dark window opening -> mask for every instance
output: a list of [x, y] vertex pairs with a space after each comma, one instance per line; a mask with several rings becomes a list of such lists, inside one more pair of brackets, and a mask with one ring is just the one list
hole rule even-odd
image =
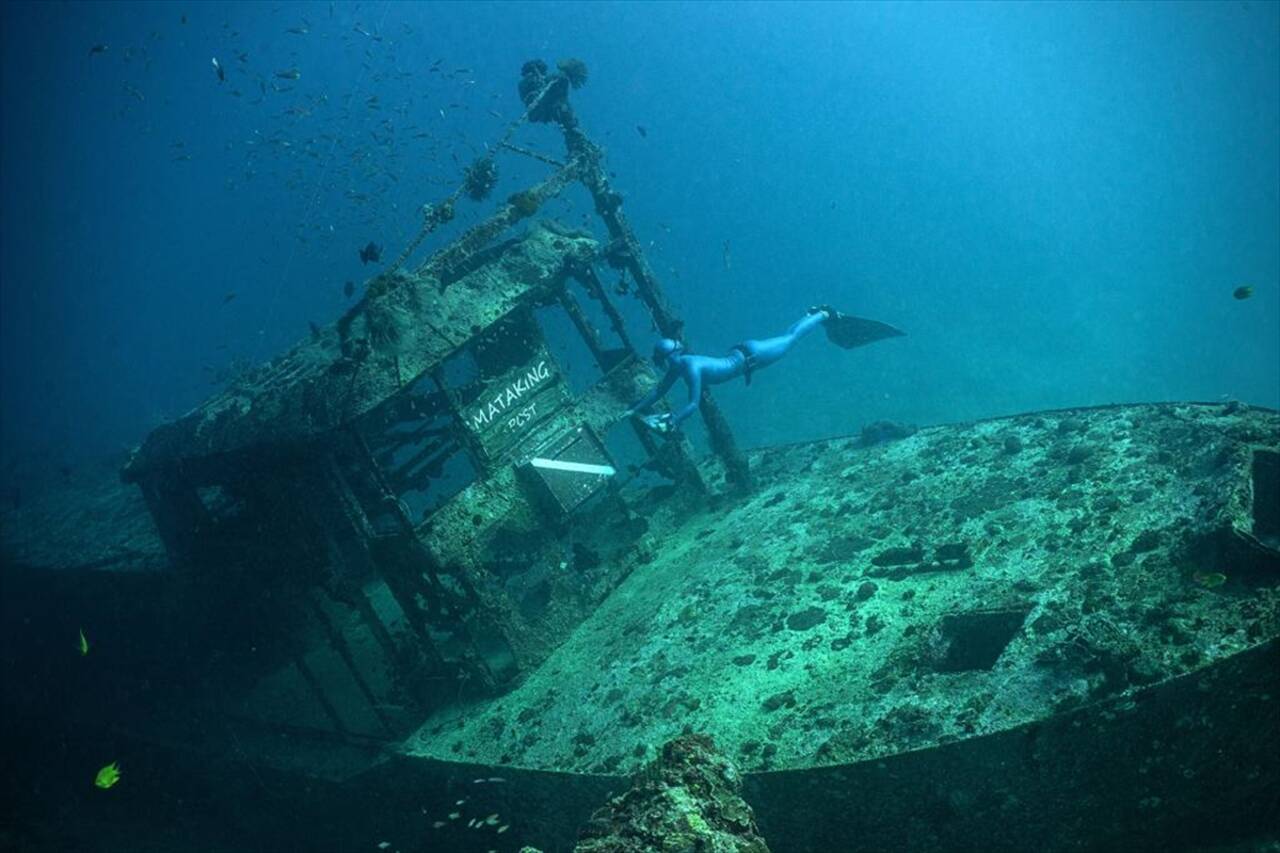
[[535, 316], [553, 356], [561, 367], [567, 384], [574, 395], [580, 395], [601, 379], [603, 374], [598, 368], [590, 350], [568, 314], [562, 307], [555, 305], [536, 310]]
[[426, 518], [476, 478], [476, 469], [458, 439], [454, 416], [446, 396], [433, 379], [425, 375], [370, 414], [360, 425], [360, 429], [388, 489], [401, 503], [410, 520], [416, 523]]
[[344, 443], [333, 451], [333, 459], [343, 482], [359, 504], [374, 536], [392, 536], [405, 532], [400, 508], [395, 499], [380, 479], [379, 473], [370, 461], [358, 448], [354, 440]]
[[508, 316], [491, 327], [474, 341], [470, 348], [480, 369], [480, 381], [496, 379], [526, 364], [544, 344], [540, 331], [529, 315], [517, 312]]
[[947, 673], [992, 669], [1001, 655], [1020, 630], [1029, 611], [1024, 609], [1012, 610], [980, 611], [945, 616], [927, 635], [927, 663], [934, 672]]

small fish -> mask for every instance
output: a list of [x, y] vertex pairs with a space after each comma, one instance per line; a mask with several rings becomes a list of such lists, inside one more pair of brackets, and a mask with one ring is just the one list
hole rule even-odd
[[1253, 294], [1254, 290], [1252, 286], [1239, 286], [1233, 292], [1233, 297], [1238, 300], [1242, 300], [1249, 299]]
[[505, 824], [500, 826], [499, 826], [496, 832], [499, 834], [506, 832], [509, 828], [510, 824]]
[[383, 841], [378, 843], [377, 847], [381, 850], [386, 850], [391, 846], [389, 841]]
[[345, 297], [350, 298], [354, 294], [355, 286], [353, 281], [348, 280], [344, 283], [343, 292]]
[[456, 801], [455, 802], [455, 806], [460, 806], [464, 804], [467, 800], [467, 798], [463, 798]]
[[363, 265], [372, 262], [376, 263], [380, 260], [382, 248], [371, 240], [365, 247], [359, 250], [359, 256]]
[[88, 654], [90, 647], [82, 628], [79, 631], [79, 639], [78, 648], [81, 655], [85, 656]]
[[641, 125], [637, 125], [636, 128], [637, 131], [642, 138], [647, 138], [647, 131], [645, 127]]
[[217, 57], [211, 58], [211, 63], [220, 83], [225, 82], [226, 77], [224, 68], [219, 62]]
[[731, 260], [730, 241], [724, 241], [722, 251], [723, 267], [725, 271], [731, 271]]
[[309, 34], [309, 29], [303, 25], [298, 27], [292, 27], [287, 29], [286, 32], [291, 34], [304, 35]]
[[105, 44], [94, 44], [89, 50], [89, 55], [101, 54], [106, 52], [109, 50], [109, 46]]
[[498, 813], [494, 813], [484, 819], [484, 823], [491, 826], [498, 824]]
[[227, 304], [234, 300], [237, 296], [237, 292], [231, 291], [225, 294], [223, 298], [223, 305]]
[[460, 812], [451, 812], [448, 816], [448, 820], [457, 820], [460, 816]]
[[282, 79], [295, 80], [301, 79], [301, 71], [295, 67], [275, 72], [275, 77]]
[[118, 766], [118, 762], [112, 762], [99, 770], [95, 778], [95, 785], [104, 790], [112, 787], [120, 780], [121, 776]]
[[432, 823], [432, 827], [435, 829], [438, 829], [446, 825], [446, 821], [437, 820]]
[[1212, 589], [1223, 585], [1227, 579], [1226, 575], [1221, 573], [1216, 572], [1206, 573], [1197, 571], [1193, 573], [1193, 580], [1200, 585], [1208, 589]]

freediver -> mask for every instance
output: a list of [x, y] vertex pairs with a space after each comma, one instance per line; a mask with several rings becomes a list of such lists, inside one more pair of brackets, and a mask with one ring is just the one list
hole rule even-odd
[[[647, 426], [660, 433], [671, 433], [698, 408], [703, 385], [720, 384], [742, 376], [749, 385], [755, 372], [776, 362], [786, 355], [799, 339], [819, 326], [823, 326], [829, 339], [838, 346], [849, 349], [906, 333], [887, 324], [843, 314], [826, 305], [813, 307], [782, 335], [760, 340], [747, 340], [733, 346], [727, 356], [715, 357], [688, 353], [683, 344], [672, 338], [663, 338], [654, 345], [653, 363], [666, 373], [651, 391], [627, 411], [626, 416], [639, 416]], [[643, 414], [671, 389], [677, 379], [683, 379], [689, 391], [688, 403], [673, 413]]]

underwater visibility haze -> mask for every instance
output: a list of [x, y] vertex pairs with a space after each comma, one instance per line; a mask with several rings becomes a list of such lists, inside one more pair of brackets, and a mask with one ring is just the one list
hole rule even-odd
[[774, 851], [1277, 850], [1280, 838], [1280, 3], [323, 2], [8, 2], [0, 12], [0, 580], [7, 806], [0, 847], [18, 850]]

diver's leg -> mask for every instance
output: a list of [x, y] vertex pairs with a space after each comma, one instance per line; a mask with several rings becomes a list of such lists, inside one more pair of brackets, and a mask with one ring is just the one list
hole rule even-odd
[[742, 346], [750, 353], [753, 371], [769, 365], [781, 359], [799, 339], [827, 320], [827, 314], [822, 311], [815, 311], [808, 314], [792, 325], [784, 335], [762, 340], [750, 340], [743, 342]]

